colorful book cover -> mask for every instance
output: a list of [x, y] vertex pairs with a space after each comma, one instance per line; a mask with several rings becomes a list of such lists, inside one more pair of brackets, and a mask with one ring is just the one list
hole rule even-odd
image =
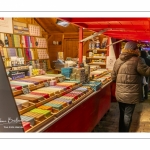
[[28, 47], [27, 38], [27, 36], [25, 36], [25, 47]]
[[14, 41], [14, 37], [13, 34], [10, 34], [12, 41], [12, 47], [15, 47]]
[[28, 35], [26, 39], [27, 41], [27, 46], [29, 49], [30, 45], [29, 41], [29, 37]]
[[30, 48], [29, 50], [28, 48], [29, 52], [29, 56], [30, 60], [32, 60], [32, 56]]
[[29, 37], [30, 47], [34, 47], [32, 45], [32, 41], [30, 35]]

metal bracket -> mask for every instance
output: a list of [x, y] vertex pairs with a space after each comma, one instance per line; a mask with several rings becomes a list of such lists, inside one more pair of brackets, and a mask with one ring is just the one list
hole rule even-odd
[[80, 41], [80, 42], [84, 42], [93, 38], [99, 35], [100, 35], [105, 32], [112, 29], [108, 28], [105, 28], [107, 29], [102, 29], [101, 31], [97, 32], [90, 36], [88, 36], [88, 37], [81, 40]]

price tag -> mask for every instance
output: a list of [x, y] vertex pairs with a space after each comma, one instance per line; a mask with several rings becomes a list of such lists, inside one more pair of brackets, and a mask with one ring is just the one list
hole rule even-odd
[[47, 87], [51, 86], [50, 85], [50, 83], [48, 82], [44, 82], [44, 86]]
[[97, 50], [95, 49], [94, 48], [93, 53], [97, 53]]
[[22, 90], [24, 94], [26, 94], [30, 93], [30, 91], [28, 87], [27, 88], [23, 88]]

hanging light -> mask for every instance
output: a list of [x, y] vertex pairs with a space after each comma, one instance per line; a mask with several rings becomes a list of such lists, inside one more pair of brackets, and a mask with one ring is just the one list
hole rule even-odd
[[62, 21], [57, 19], [56, 24], [61, 26], [65, 27], [69, 26], [70, 23], [65, 21]]

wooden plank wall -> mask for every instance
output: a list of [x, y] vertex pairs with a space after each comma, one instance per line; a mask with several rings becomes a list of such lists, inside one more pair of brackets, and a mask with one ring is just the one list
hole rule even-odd
[[[49, 38], [48, 40], [49, 54], [51, 62], [51, 67], [54, 68], [54, 64], [53, 61], [57, 60], [58, 54], [58, 52], [64, 52], [64, 59], [66, 59], [66, 57], [70, 57], [74, 58], [78, 57], [79, 38], [79, 37], [78, 33], [63, 33], [65, 34], [59, 33], [55, 33], [57, 34], [52, 34]], [[87, 50], [89, 49], [89, 41], [87, 41], [83, 43], [83, 54], [84, 56], [88, 56]], [[60, 45], [55, 45], [54, 46], [53, 41], [60, 41], [63, 43]], [[83, 36], [83, 38], [85, 38], [91, 35], [91, 33], [85, 33]], [[102, 41], [103, 37], [106, 37], [104, 36], [100, 36], [100, 41]]]
[[60, 34], [54, 35], [56, 34], [53, 34], [49, 36], [48, 41], [49, 54], [50, 58], [51, 67], [54, 68], [54, 64], [53, 61], [56, 61], [58, 57], [57, 54], [58, 56], [58, 52], [62, 52], [62, 44], [60, 45], [55, 45], [54, 46], [53, 41], [61, 41], [62, 43], [62, 35]]
[[[51, 65], [52, 69], [54, 65], [53, 61], [57, 60], [58, 52], [64, 52], [64, 59], [66, 59], [66, 57], [70, 57], [74, 58], [78, 57], [79, 38], [79, 37], [78, 33], [72, 33], [72, 34], [67, 33], [61, 34], [62, 33], [58, 34], [53, 34], [49, 37], [48, 42], [49, 52], [51, 63]], [[89, 42], [88, 41], [83, 43], [83, 55], [86, 55], [86, 52], [88, 49]], [[61, 41], [61, 45], [55, 45], [54, 46], [53, 41]], [[84, 38], [92, 34], [87, 33], [89, 34], [84, 35]]]

